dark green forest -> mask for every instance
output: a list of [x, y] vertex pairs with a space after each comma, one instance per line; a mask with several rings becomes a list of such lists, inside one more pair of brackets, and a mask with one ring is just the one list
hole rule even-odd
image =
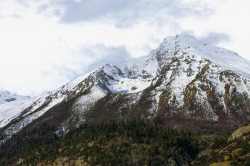
[[52, 126], [44, 124], [37, 128], [16, 134], [10, 139], [1, 145], [0, 154], [0, 166], [23, 165], [23, 166], [34, 165], [125, 165], [133, 165], [137, 166], [144, 165], [159, 165], [178, 166], [186, 164], [189, 165], [209, 165], [213, 163], [220, 162], [236, 163], [242, 165], [247, 165], [250, 161], [248, 156], [249, 150], [248, 139], [250, 135], [246, 133], [242, 138], [228, 143], [226, 138], [230, 135], [216, 134], [208, 134], [179, 129], [178, 130], [172, 127], [163, 125], [161, 120], [157, 120], [151, 121], [134, 119], [130, 120], [117, 122], [113, 121], [108, 123], [101, 123], [97, 125], [89, 125], [85, 124], [74, 130], [67, 132], [67, 133], [57, 129]]
[[[49, 165], [55, 161], [58, 157], [67, 157], [67, 159], [72, 161], [81, 158], [82, 161], [88, 165], [162, 165], [166, 165], [169, 163], [178, 162], [177, 159], [182, 153], [187, 153], [191, 159], [195, 159], [199, 152], [199, 147], [198, 134], [193, 134], [189, 131], [179, 130], [164, 127], [158, 122], [154, 122], [134, 119], [130, 121], [112, 122], [89, 127], [86, 125], [81, 126], [75, 130], [67, 133], [62, 140], [58, 135], [50, 133], [50, 131], [56, 130], [52, 127], [44, 124], [40, 129], [33, 129], [32, 132], [15, 135], [8, 141], [1, 146], [0, 157], [0, 165], [35, 165], [40, 164]], [[43, 136], [49, 133], [49, 137], [45, 138]]]

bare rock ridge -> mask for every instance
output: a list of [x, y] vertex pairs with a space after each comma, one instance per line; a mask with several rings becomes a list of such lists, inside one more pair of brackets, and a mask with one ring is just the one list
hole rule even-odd
[[123, 64], [115, 66], [111, 64], [107, 64], [91, 72], [81, 76], [56, 90], [40, 96], [34, 99], [29, 99], [22, 103], [15, 104], [11, 107], [4, 104], [0, 104], [0, 132], [5, 139], [25, 128], [29, 128], [44, 123], [50, 123], [56, 127], [65, 130], [74, 128], [84, 123], [97, 123], [104, 121], [136, 118], [134, 117], [148, 119], [161, 118], [165, 119], [167, 123], [178, 126], [189, 126], [201, 127], [203, 122], [212, 122], [220, 124], [223, 126], [227, 125], [238, 126], [249, 121], [250, 93], [250, 62], [244, 59], [234, 52], [221, 48], [207, 44], [202, 43], [191, 36], [184, 34], [174, 36], [166, 37], [159, 47], [152, 51], [146, 56], [130, 60]]

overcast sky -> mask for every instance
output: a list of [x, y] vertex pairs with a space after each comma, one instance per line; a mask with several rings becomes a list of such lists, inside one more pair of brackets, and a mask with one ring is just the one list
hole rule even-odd
[[105, 63], [116, 63], [120, 60], [125, 60], [130, 58], [143, 56], [147, 54], [161, 43], [166, 36], [173, 35], [183, 32], [190, 33], [200, 40], [235, 51], [243, 57], [250, 60], [249, 46], [250, 40], [250, 25], [249, 20], [250, 12], [249, 8], [250, 4], [250, 0], [133, 0], [0, 0], [0, 87], [19, 94], [34, 96], [57, 88], [73, 79], [77, 76], [85, 73]]

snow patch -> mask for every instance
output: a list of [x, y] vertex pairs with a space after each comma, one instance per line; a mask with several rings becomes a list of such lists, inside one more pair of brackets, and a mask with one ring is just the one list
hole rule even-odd
[[111, 91], [115, 93], [136, 93], [141, 91], [145, 89], [150, 86], [152, 79], [145, 79], [139, 78], [135, 79], [127, 78], [120, 78], [119, 81], [114, 81], [113, 84], [112, 84], [108, 86]]

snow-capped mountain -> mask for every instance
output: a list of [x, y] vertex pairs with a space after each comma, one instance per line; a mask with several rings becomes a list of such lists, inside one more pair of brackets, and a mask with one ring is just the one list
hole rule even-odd
[[29, 98], [30, 97], [26, 96], [17, 95], [6, 90], [4, 90], [0, 88], [0, 104], [1, 104], [17, 100], [24, 100]]
[[128, 61], [118, 66], [107, 64], [89, 73], [79, 77], [56, 90], [40, 96], [34, 99], [30, 99], [25, 102], [16, 104], [11, 102], [15, 106], [11, 107], [5, 104], [0, 105], [0, 131], [4, 139], [21, 130], [25, 127], [27, 129], [46, 123], [65, 130], [74, 128], [84, 123], [89, 123], [94, 124], [104, 121], [126, 119], [138, 117], [148, 119], [161, 118], [168, 119], [168, 122], [177, 125], [187, 125], [196, 122], [206, 121], [232, 125], [240, 125], [249, 120], [250, 78], [250, 62], [242, 58], [237, 54], [228, 50], [207, 44], [204, 44], [189, 35], [182, 34], [165, 38], [162, 44], [146, 56]]

